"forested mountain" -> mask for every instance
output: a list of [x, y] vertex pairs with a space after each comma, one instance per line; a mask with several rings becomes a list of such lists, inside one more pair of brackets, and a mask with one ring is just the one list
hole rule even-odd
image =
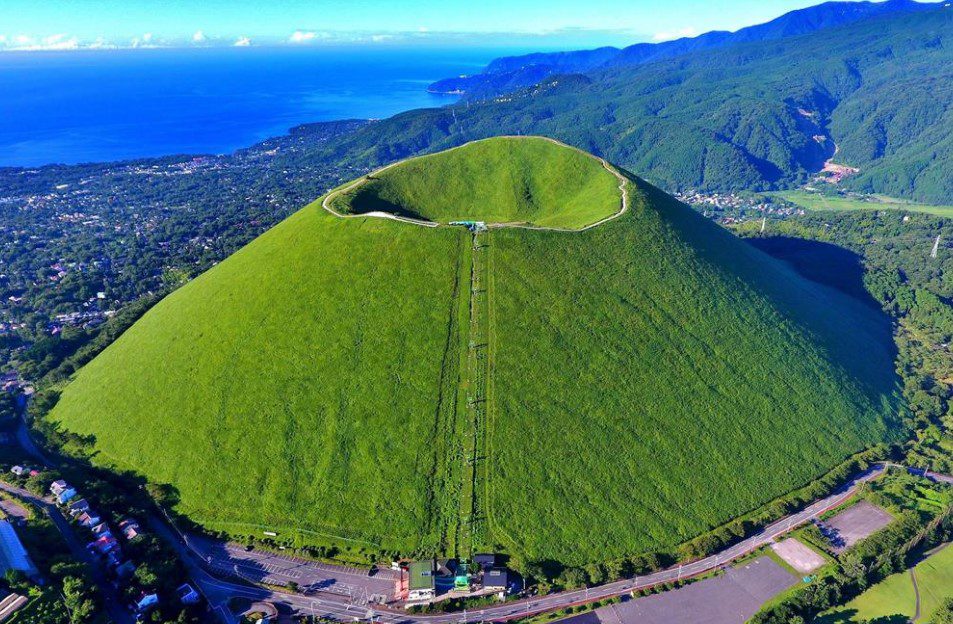
[[556, 74], [589, 72], [602, 68], [641, 64], [671, 58], [698, 51], [725, 47], [740, 43], [775, 40], [845, 25], [868, 18], [891, 13], [906, 13], [928, 10], [937, 6], [908, 0], [888, 0], [884, 2], [830, 2], [790, 12], [766, 23], [743, 28], [735, 32], [713, 31], [694, 37], [658, 43], [638, 43], [622, 49], [612, 47], [566, 52], [538, 53], [494, 59], [480, 74], [445, 79], [433, 83], [430, 88], [434, 92], [464, 93], [471, 98], [484, 98], [535, 84], [548, 77]]
[[411, 111], [383, 121], [309, 125], [231, 156], [171, 158], [25, 170], [0, 168], [0, 248], [11, 251], [0, 255], [0, 332], [0, 362], [12, 362], [27, 378], [41, 377], [97, 332], [92, 326], [139, 297], [151, 298], [211, 265], [330, 187], [393, 160], [504, 133], [545, 134], [606, 157], [672, 191], [695, 189], [703, 193], [788, 187], [808, 181], [838, 146], [836, 161], [860, 168], [840, 186], [941, 203], [953, 203], [953, 146], [951, 37], [953, 9], [934, 8], [915, 14], [893, 14], [803, 36], [734, 46], [652, 63], [549, 78], [544, 83], [492, 101], [464, 102], [446, 108]]
[[804, 183], [837, 151], [836, 162], [858, 167], [860, 173], [844, 182], [853, 188], [941, 203], [953, 200], [953, 177], [947, 175], [953, 164], [953, 10], [934, 4], [929, 10], [892, 13], [796, 37], [743, 44], [641, 65], [609, 68], [590, 73], [554, 76], [535, 86], [487, 101], [462, 103], [445, 108], [413, 111], [371, 124], [311, 156], [375, 165], [427, 150], [441, 149], [477, 138], [504, 133], [541, 134], [554, 137], [617, 162], [668, 189], [733, 190], [778, 188]]

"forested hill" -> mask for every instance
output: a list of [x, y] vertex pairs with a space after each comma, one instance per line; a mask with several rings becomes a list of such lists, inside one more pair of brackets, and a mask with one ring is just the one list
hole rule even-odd
[[471, 98], [485, 98], [536, 84], [549, 76], [566, 73], [584, 73], [602, 68], [641, 64], [671, 58], [698, 51], [724, 47], [740, 43], [774, 40], [840, 26], [876, 16], [894, 13], [906, 13], [928, 10], [937, 6], [912, 0], [889, 0], [882, 2], [828, 2], [815, 6], [792, 11], [766, 23], [743, 28], [735, 32], [711, 31], [698, 36], [657, 43], [639, 43], [623, 48], [606, 47], [590, 50], [530, 54], [496, 58], [479, 74], [444, 79], [431, 84], [430, 91], [462, 93]]
[[552, 77], [533, 87], [485, 102], [464, 102], [446, 108], [411, 111], [370, 125], [333, 143], [312, 157], [372, 166], [425, 151], [433, 151], [495, 134], [539, 134], [553, 137], [616, 162], [669, 190], [763, 190], [805, 183], [837, 150], [836, 161], [861, 170], [842, 183], [857, 189], [938, 203], [953, 201], [953, 88], [953, 9], [937, 6], [927, 11], [891, 14], [801, 36], [739, 45], [637, 66], [605, 69], [598, 72]]

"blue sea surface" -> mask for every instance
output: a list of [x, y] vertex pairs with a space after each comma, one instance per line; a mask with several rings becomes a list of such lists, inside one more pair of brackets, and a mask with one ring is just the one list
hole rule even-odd
[[425, 89], [433, 80], [476, 71], [494, 57], [521, 51], [497, 48], [411, 49], [352, 47], [153, 49], [17, 53], [0, 53], [0, 166], [37, 166], [42, 164], [105, 161], [184, 153], [227, 153], [281, 133], [301, 123], [352, 118], [382, 118], [413, 108], [441, 106], [454, 101], [454, 97], [430, 94]]

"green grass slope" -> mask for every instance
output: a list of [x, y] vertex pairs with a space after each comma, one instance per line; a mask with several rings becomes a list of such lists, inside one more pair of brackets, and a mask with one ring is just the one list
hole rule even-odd
[[[178, 489], [180, 510], [212, 528], [246, 531], [301, 529], [311, 539], [349, 538], [370, 549], [463, 553], [501, 545], [524, 560], [593, 561], [672, 546], [810, 480], [853, 452], [891, 437], [894, 386], [889, 327], [874, 310], [803, 278], [646, 184], [629, 181], [630, 210], [595, 227], [575, 232], [496, 227], [473, 238], [463, 228], [429, 227], [365, 216], [335, 217], [314, 203], [163, 301], [76, 376], [49, 417], [71, 431], [95, 437], [93, 462], [132, 470]], [[547, 222], [543, 206], [573, 206], [576, 226], [606, 209], [611, 183], [588, 190], [600, 208], [589, 210], [575, 183], [538, 209], [533, 222]], [[537, 139], [503, 139], [498, 147], [509, 162], [558, 161], [549, 151], [576, 151]], [[480, 163], [441, 164], [469, 151], [459, 150], [402, 165], [412, 171], [465, 169], [480, 172]], [[536, 174], [508, 177], [493, 165], [482, 188], [505, 203], [511, 186]], [[433, 211], [460, 200], [460, 187], [430, 179]], [[531, 218], [509, 206], [496, 213], [504, 220]], [[482, 212], [463, 215], [490, 220], [492, 203], [473, 202]], [[418, 189], [425, 182], [400, 180], [400, 188]]]
[[337, 212], [362, 213], [382, 211], [444, 223], [456, 220], [478, 220], [495, 223], [530, 223], [540, 226], [578, 229], [612, 215], [620, 210], [621, 196], [618, 179], [593, 156], [572, 148], [556, 148], [551, 140], [539, 137], [505, 137], [471, 143], [432, 157], [415, 158], [374, 174], [352, 190], [335, 196], [331, 204]]
[[[892, 616], [914, 617], [916, 609], [916, 596], [909, 570], [888, 577], [842, 607], [831, 610], [817, 620], [823, 624], [844, 624], [877, 621], [881, 618], [888, 622]], [[920, 620], [927, 623], [947, 598], [953, 597], [953, 548], [948, 546], [917, 564], [914, 568], [920, 595]]]
[[576, 562], [674, 545], [810, 481], [849, 453], [887, 437], [892, 381], [889, 326], [872, 309], [821, 286], [806, 281], [666, 195], [645, 184], [630, 213], [580, 234], [508, 230], [491, 232], [494, 409], [491, 413], [491, 520], [531, 557]]
[[289, 218], [215, 268], [166, 298], [83, 370], [65, 392], [52, 416], [73, 430], [96, 437], [97, 462], [142, 472], [154, 482], [174, 484], [181, 496], [181, 511], [210, 526], [238, 531], [295, 525], [324, 534], [376, 542], [385, 535], [389, 544], [412, 549], [431, 535], [431, 492], [440, 485], [430, 481], [444, 458], [436, 423], [440, 420], [444, 361], [459, 266], [461, 233], [454, 230], [429, 231], [379, 219], [338, 219], [313, 205]]

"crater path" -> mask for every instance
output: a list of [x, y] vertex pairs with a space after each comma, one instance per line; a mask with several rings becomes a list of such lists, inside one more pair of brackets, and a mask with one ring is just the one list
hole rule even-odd
[[[518, 228], [551, 231], [580, 232], [596, 227], [621, 216], [628, 210], [630, 202], [628, 185], [625, 176], [605, 160], [547, 137], [524, 137], [506, 136], [476, 141], [439, 153], [441, 165], [449, 161], [446, 167], [432, 167], [431, 155], [410, 158], [392, 163], [329, 193], [321, 202], [322, 209], [340, 218], [368, 217], [389, 219], [429, 228], [451, 225], [461, 221], [484, 222], [489, 228]], [[538, 174], [539, 164], [526, 157], [526, 142], [548, 143], [564, 148]], [[420, 189], [432, 189], [425, 175], [445, 181], [440, 206], [432, 206], [433, 194]], [[519, 148], [501, 152], [500, 145], [519, 144]], [[474, 170], [474, 163], [485, 166], [486, 171]], [[513, 193], [500, 193], [503, 188], [513, 188]], [[413, 188], [413, 181], [422, 181], [419, 188]], [[447, 155], [460, 153], [459, 161]], [[592, 164], [602, 168], [594, 174]], [[515, 157], [523, 161], [513, 164]], [[608, 183], [612, 179], [611, 194]], [[568, 200], [554, 200], [568, 196]]]

